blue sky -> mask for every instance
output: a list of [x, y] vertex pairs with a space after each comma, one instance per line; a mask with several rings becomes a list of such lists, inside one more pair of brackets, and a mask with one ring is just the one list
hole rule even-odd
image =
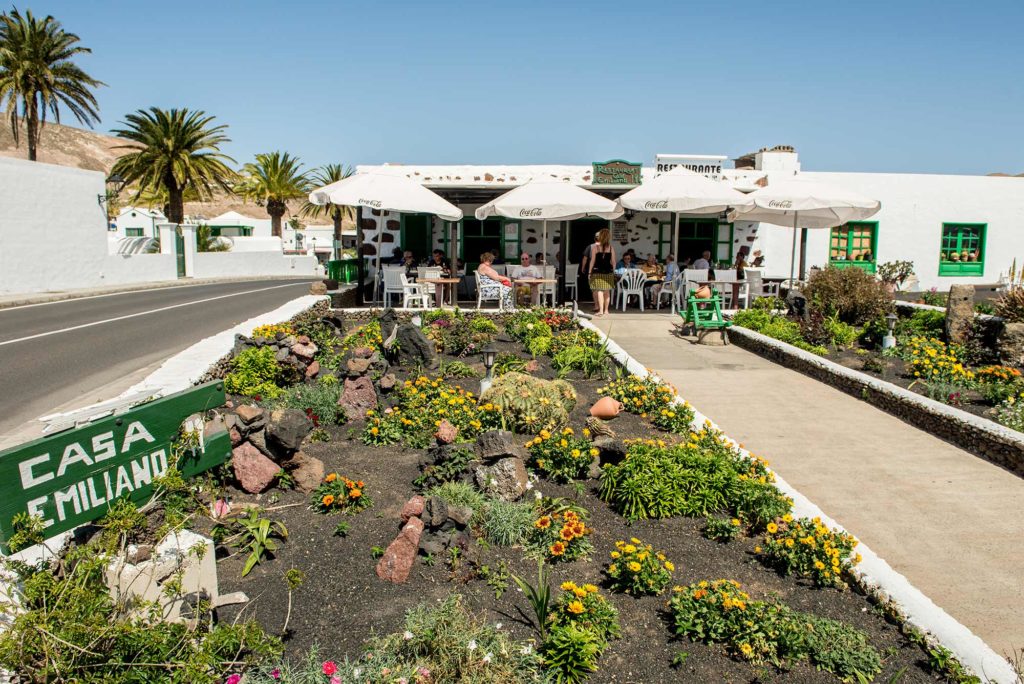
[[192, 1], [18, 0], [17, 6], [55, 15], [95, 53], [82, 60], [89, 72], [109, 85], [99, 91], [103, 132], [115, 127], [127, 111], [153, 106], [202, 108], [230, 126], [228, 152], [242, 164], [258, 152], [282, 148], [308, 163], [584, 163], [618, 157], [650, 164], [656, 152], [737, 155], [774, 143], [795, 145], [807, 170], [957, 173], [1024, 172], [1024, 49], [1019, 41], [1024, 12], [1023, 0], [994, 1], [722, 2], [370, 2]]

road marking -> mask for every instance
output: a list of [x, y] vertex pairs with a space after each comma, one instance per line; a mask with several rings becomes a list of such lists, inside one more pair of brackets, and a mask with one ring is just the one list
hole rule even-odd
[[66, 328], [36, 334], [16, 339], [0, 342], [0, 346], [12, 344], [81, 329], [161, 312], [202, 303], [228, 298], [299, 285], [308, 285], [307, 281], [293, 283], [228, 294], [172, 305], [150, 310], [83, 324]]
[[[60, 304], [65, 304], [92, 299], [137, 294], [192, 288], [242, 284], [249, 282], [269, 281], [273, 283], [276, 279], [271, 277], [248, 280], [231, 280], [219, 282], [215, 281], [202, 283], [178, 285], [163, 287], [154, 287], [136, 290], [129, 290], [99, 294], [80, 297], [71, 297], [29, 304], [6, 307], [0, 307], [0, 315], [7, 311]], [[301, 280], [301, 282], [314, 282], [312, 281]], [[300, 283], [300, 278], [295, 280]]]

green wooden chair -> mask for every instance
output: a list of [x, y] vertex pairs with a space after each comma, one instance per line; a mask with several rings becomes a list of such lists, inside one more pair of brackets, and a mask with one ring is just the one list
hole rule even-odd
[[697, 298], [694, 294], [690, 294], [687, 299], [687, 304], [684, 311], [680, 311], [679, 315], [684, 319], [684, 327], [692, 326], [695, 333], [700, 330], [721, 330], [732, 326], [732, 322], [723, 318], [721, 306], [722, 298], [717, 289], [712, 288], [712, 297], [705, 299]]

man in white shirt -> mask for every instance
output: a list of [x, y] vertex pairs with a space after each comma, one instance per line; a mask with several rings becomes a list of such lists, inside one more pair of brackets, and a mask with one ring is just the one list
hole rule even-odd
[[706, 250], [702, 253], [702, 257], [693, 263], [690, 268], [694, 270], [706, 270], [712, 268], [710, 261], [711, 256], [711, 252]]
[[[514, 280], [522, 278], [541, 278], [543, 274], [542, 270], [531, 264], [531, 257], [527, 252], [523, 252], [520, 257], [520, 265], [509, 267], [508, 272], [509, 276]], [[529, 284], [531, 304], [535, 305], [539, 303], [539, 284]]]

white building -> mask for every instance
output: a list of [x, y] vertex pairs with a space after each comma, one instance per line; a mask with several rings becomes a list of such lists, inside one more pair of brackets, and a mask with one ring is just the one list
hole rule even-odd
[[162, 223], [167, 223], [167, 218], [158, 210], [148, 209], [139, 207], [129, 206], [122, 209], [116, 218], [111, 221], [111, 235], [119, 240], [123, 238], [156, 238], [158, 234], [157, 226]]
[[[541, 224], [536, 220], [492, 218], [481, 222], [472, 217], [476, 207], [535, 177], [560, 178], [613, 198], [674, 164], [684, 164], [706, 174], [721, 177], [741, 191], [750, 192], [778, 177], [804, 176], [846, 188], [881, 201], [881, 210], [869, 220], [829, 230], [809, 230], [806, 262], [808, 267], [832, 264], [874, 271], [879, 263], [898, 260], [912, 260], [921, 287], [947, 289], [952, 283], [996, 283], [1018, 255], [1024, 265], [1024, 178], [956, 175], [813, 172], [802, 171], [796, 151], [782, 146], [738, 158], [730, 169], [723, 155], [658, 155], [650, 166], [614, 160], [583, 166], [401, 166], [359, 166], [357, 171], [379, 171], [404, 174], [444, 196], [463, 210], [465, 218], [453, 224], [428, 215], [390, 214], [363, 208], [359, 217], [364, 255], [375, 256], [379, 231], [382, 257], [388, 258], [395, 247], [410, 249], [421, 259], [436, 247], [449, 252], [453, 240], [459, 257], [473, 266], [483, 251], [496, 248], [509, 261], [521, 251], [539, 252]], [[765, 276], [789, 276], [793, 227], [729, 220], [725, 215], [681, 216], [679, 242], [672, 246], [671, 216], [665, 212], [630, 212], [616, 221], [590, 218], [568, 222], [566, 233], [569, 263], [576, 263], [598, 228], [611, 227], [616, 251], [633, 248], [641, 258], [653, 252], [662, 260], [667, 254], [695, 258], [708, 249], [717, 261], [731, 263], [740, 246], [763, 251]], [[548, 260], [551, 264], [561, 249], [558, 224], [549, 224]]]

